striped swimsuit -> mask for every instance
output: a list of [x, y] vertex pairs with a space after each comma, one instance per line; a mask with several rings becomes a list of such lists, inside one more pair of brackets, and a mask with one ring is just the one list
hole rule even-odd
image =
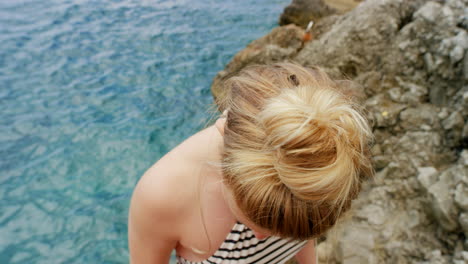
[[299, 250], [303, 248], [308, 241], [291, 241], [272, 236], [262, 240], [258, 240], [250, 229], [241, 223], [237, 222], [232, 229], [225, 240], [215, 254], [203, 261], [197, 262], [190, 262], [177, 255], [177, 263], [182, 264], [193, 264], [197, 263], [202, 264], [214, 264], [225, 263], [229, 264], [252, 263], [261, 264], [265, 263], [278, 264], [284, 263], [293, 257]]

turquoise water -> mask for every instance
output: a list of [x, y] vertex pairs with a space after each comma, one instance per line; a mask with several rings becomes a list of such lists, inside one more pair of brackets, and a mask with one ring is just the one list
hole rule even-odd
[[127, 212], [132, 189], [143, 172], [169, 150], [187, 137], [205, 126], [212, 97], [209, 89], [212, 79], [236, 53], [251, 41], [267, 33], [275, 26], [280, 13], [289, 0], [183, 1], [118, 0], [108, 1], [75, 0], [0, 0], [0, 263], [128, 263], [127, 236]]

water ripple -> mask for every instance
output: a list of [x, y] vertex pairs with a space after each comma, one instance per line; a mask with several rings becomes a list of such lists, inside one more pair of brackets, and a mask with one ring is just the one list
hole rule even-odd
[[204, 126], [211, 114], [207, 112], [212, 101], [209, 87], [214, 76], [236, 53], [251, 41], [263, 35], [274, 27], [281, 9], [289, 0], [190, 1], [186, 0], [116, 0], [108, 1], [86, 0], [0, 0], [0, 117], [0, 240], [0, 263], [128, 263], [127, 226], [128, 205], [133, 187], [138, 179], [149, 166], [181, 141]]

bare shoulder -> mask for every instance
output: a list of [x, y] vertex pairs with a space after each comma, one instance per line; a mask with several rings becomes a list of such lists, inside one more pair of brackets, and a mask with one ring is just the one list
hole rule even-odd
[[184, 160], [173, 152], [167, 154], [146, 171], [137, 184], [133, 193], [130, 205], [128, 225], [128, 234], [131, 263], [168, 263], [172, 250], [174, 250], [183, 233], [183, 228], [185, 224], [186, 215], [190, 214], [193, 207], [193, 189], [192, 185], [186, 181], [190, 178], [179, 161]]
[[130, 205], [128, 225], [128, 234], [131, 263], [168, 263], [171, 253], [186, 234], [187, 227], [192, 223], [196, 210], [199, 206], [198, 191], [200, 180], [200, 172], [207, 154], [211, 151], [205, 147], [209, 141], [210, 130], [206, 129], [191, 136], [164, 156], [146, 171], [137, 184], [133, 193]]
[[162, 223], [166, 222], [171, 225], [171, 230], [176, 230], [177, 225], [184, 226], [182, 222], [190, 214], [195, 206], [197, 190], [200, 165], [198, 156], [203, 155], [204, 148], [197, 143], [204, 140], [208, 131], [209, 130], [205, 129], [193, 135], [173, 149], [148, 169], [141, 178], [134, 190], [131, 203], [131, 210], [135, 207], [143, 209], [136, 211], [137, 215], [141, 214], [152, 219], [157, 219]]
[[190, 175], [187, 175], [187, 169], [183, 168], [182, 158], [177, 155], [177, 152], [170, 152], [146, 171], [137, 184], [132, 195], [131, 208], [135, 207], [140, 209], [137, 213], [151, 218], [158, 221], [158, 226], [162, 227], [165, 222], [171, 225], [171, 229], [174, 230], [180, 219], [184, 219], [184, 216], [192, 206], [194, 192], [191, 184], [186, 181], [190, 180]]

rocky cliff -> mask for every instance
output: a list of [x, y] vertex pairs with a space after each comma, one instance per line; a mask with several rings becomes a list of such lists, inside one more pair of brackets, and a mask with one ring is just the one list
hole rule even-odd
[[[366, 0], [349, 12], [341, 14], [329, 6], [317, 6], [314, 10], [323, 10], [313, 14], [313, 19], [318, 20], [312, 32], [314, 40], [302, 44], [304, 22], [277, 27], [271, 33], [253, 42], [237, 55], [214, 79], [212, 89], [215, 99], [225, 94], [220, 81], [250, 64], [290, 60], [305, 65], [319, 65], [335, 78], [346, 78], [354, 80], [365, 95], [368, 118], [372, 122], [376, 140], [373, 148], [374, 164], [377, 172], [374, 181], [368, 183], [358, 199], [354, 202], [352, 214], [335, 227], [318, 246], [320, 261], [329, 263], [468, 263], [468, 253], [468, 107], [468, 0], [429, 1], [425, 0]], [[309, 0], [317, 5], [325, 4], [321, 1]], [[307, 12], [315, 7], [308, 6]]]

